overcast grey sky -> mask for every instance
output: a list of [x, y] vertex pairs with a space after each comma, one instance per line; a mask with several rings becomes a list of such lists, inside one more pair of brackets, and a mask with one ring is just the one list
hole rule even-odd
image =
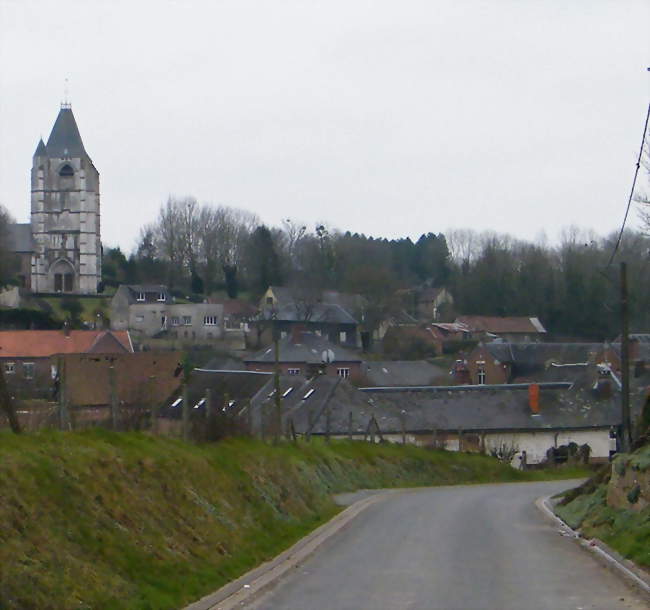
[[29, 169], [39, 135], [47, 139], [63, 98], [64, 78], [69, 77], [72, 106], [86, 147], [101, 175], [103, 243], [132, 249], [140, 226], [154, 219], [159, 206], [169, 194], [249, 209], [273, 226], [288, 217], [307, 222], [325, 221], [337, 228], [392, 238], [454, 228], [490, 229], [532, 239], [543, 230], [552, 238], [565, 226], [575, 224], [604, 233], [614, 230], [622, 219], [650, 93], [650, 2], [646, 0], [556, 0], [342, 1], [0, 0], [0, 200], [20, 222], [29, 220]]

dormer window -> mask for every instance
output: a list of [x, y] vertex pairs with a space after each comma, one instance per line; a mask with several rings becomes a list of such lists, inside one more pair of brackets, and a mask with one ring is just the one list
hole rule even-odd
[[166, 301], [166, 297], [164, 292], [163, 294], [162, 292], [158, 294], [158, 299], [156, 299], [160, 302], [164, 302]]
[[144, 292], [138, 292], [137, 294], [136, 301], [140, 302], [144, 302], [146, 300], [146, 296]]
[[73, 177], [74, 175], [74, 171], [72, 167], [68, 164], [66, 164], [60, 169], [59, 173], [59, 177]]

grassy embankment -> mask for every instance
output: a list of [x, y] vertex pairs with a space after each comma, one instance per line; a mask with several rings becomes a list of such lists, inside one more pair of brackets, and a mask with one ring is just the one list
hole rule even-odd
[[[564, 494], [564, 499], [556, 507], [556, 513], [572, 527], [580, 530], [585, 537], [600, 539], [625, 557], [646, 568], [650, 568], [650, 504], [640, 510], [633, 505], [639, 500], [621, 487], [623, 497], [627, 496], [626, 508], [608, 506], [607, 499], [612, 467], [607, 465], [597, 475], [578, 488]], [[627, 469], [636, 478], [647, 477], [650, 470], [650, 446], [646, 446], [633, 454], [618, 456], [612, 468], [618, 470], [617, 475], [623, 475]]]
[[[549, 476], [545, 473], [521, 473], [484, 456], [424, 450], [409, 446], [378, 446], [357, 442], [318, 443], [272, 447], [257, 441], [234, 440], [212, 445], [197, 446], [141, 434], [94, 431], [82, 433], [50, 432], [20, 436], [0, 433], [0, 608], [66, 609], [71, 608], [177, 608], [200, 597], [276, 554], [338, 512], [330, 494], [362, 488], [431, 485], [458, 483], [539, 480]], [[584, 476], [584, 471], [557, 471], [551, 477]]]

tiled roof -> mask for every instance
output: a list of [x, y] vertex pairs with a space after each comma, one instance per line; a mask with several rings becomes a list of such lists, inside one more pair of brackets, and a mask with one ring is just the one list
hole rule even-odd
[[474, 330], [487, 332], [496, 334], [503, 333], [546, 333], [545, 329], [537, 317], [508, 317], [486, 316], [477, 316], [468, 315], [464, 316], [459, 316], [455, 321], [465, 324]]
[[0, 358], [43, 358], [58, 354], [86, 353], [90, 352], [99, 353], [103, 347], [108, 352], [132, 352], [133, 348], [127, 331], [81, 330], [71, 330], [67, 336], [62, 330], [18, 330], [14, 331], [0, 331]]

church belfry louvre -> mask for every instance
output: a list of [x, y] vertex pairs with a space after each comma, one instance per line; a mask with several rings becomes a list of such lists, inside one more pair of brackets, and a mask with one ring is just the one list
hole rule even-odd
[[85, 149], [70, 104], [63, 103], [47, 141], [40, 140], [34, 153], [31, 174], [31, 221], [29, 225], [12, 225], [14, 248], [21, 258], [22, 280], [35, 293], [96, 294], [101, 275], [100, 205], [99, 174]]

